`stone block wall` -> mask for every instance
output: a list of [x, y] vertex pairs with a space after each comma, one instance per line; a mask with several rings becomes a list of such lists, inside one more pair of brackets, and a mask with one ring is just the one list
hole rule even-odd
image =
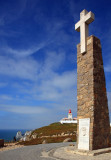
[[[77, 101], [78, 105], [77, 116], [78, 120], [84, 118], [90, 118], [90, 133], [89, 138], [90, 136], [89, 142], [89, 146], [90, 150], [105, 148], [109, 146], [110, 125], [109, 120], [109, 116], [107, 99], [106, 90], [105, 78], [103, 66], [102, 54], [100, 40], [94, 36], [91, 36], [87, 38], [87, 51], [85, 54], [81, 54], [80, 51], [80, 44], [77, 45]], [[77, 130], [77, 137], [79, 137], [79, 125], [78, 123]], [[78, 139], [77, 142], [78, 144]]]

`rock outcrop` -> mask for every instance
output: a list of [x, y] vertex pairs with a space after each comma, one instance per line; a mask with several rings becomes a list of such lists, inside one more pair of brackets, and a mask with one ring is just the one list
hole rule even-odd
[[0, 139], [0, 147], [3, 147], [4, 145], [4, 139]]
[[71, 138], [67, 138], [62, 142], [72, 142], [72, 139]]

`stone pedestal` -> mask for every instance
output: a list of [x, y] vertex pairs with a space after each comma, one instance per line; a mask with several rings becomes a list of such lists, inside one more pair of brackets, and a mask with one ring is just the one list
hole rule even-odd
[[[93, 150], [98, 149], [105, 148], [109, 147], [110, 126], [109, 120], [109, 116], [107, 99], [106, 88], [104, 71], [103, 66], [102, 54], [100, 40], [94, 36], [91, 36], [87, 38], [87, 51], [85, 54], [81, 54], [80, 51], [80, 44], [77, 45], [77, 101], [78, 105], [77, 116], [78, 121], [77, 130], [77, 145], [79, 142], [80, 131], [79, 124], [79, 119], [90, 119], [89, 130], [89, 150]], [[83, 126], [83, 131], [84, 133], [84, 129], [85, 130]], [[85, 134], [83, 133], [83, 137]]]

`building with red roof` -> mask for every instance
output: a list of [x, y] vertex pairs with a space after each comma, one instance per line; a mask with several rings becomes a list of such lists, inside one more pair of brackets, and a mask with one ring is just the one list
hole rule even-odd
[[64, 118], [60, 120], [61, 125], [62, 124], [65, 123], [77, 123], [77, 118], [75, 116], [73, 119], [71, 109], [69, 109], [68, 116], [68, 118]]

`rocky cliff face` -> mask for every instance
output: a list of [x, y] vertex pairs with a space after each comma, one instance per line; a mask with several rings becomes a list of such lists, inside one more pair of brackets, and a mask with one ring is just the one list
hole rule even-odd
[[19, 141], [25, 141], [30, 140], [30, 138], [32, 131], [26, 131], [24, 135], [22, 135], [21, 131], [18, 131], [16, 135], [16, 140]]

